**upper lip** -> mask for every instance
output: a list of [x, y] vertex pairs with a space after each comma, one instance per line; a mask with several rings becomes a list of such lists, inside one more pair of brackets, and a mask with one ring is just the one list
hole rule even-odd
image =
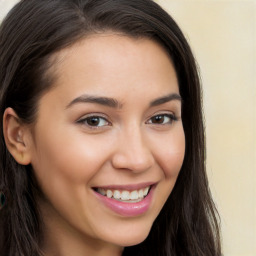
[[134, 184], [118, 185], [106, 185], [94, 187], [95, 188], [101, 188], [106, 190], [108, 189], [125, 190], [136, 190], [145, 188], [149, 186], [155, 185], [157, 183], [155, 182], [146, 182], [142, 183]]

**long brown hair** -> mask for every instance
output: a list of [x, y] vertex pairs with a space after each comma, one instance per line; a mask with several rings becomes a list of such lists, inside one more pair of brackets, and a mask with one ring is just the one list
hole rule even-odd
[[173, 61], [178, 78], [180, 94], [183, 100], [182, 111], [182, 118], [186, 142], [186, 149], [184, 162], [175, 186], [165, 205], [153, 225], [150, 233], [146, 240], [141, 244], [125, 248], [123, 255], [188, 256], [220, 256], [221, 252], [218, 215], [210, 194], [205, 168], [205, 145], [200, 82], [194, 57], [186, 40], [176, 23], [161, 7], [151, 0], [22, 0], [14, 7], [3, 22], [0, 28], [0, 170], [0, 191], [5, 192], [7, 204], [0, 212], [0, 251], [3, 256], [40, 256], [41, 218], [37, 207], [36, 196], [38, 189], [31, 166], [24, 166], [17, 164], [8, 151], [4, 142], [2, 117], [6, 107], [12, 107], [24, 123], [32, 123], [36, 121], [38, 102], [43, 93], [50, 89], [54, 78], [51, 74], [51, 64], [50, 57], [58, 51], [71, 45], [90, 34], [108, 31], [114, 31], [136, 38], [144, 37], [155, 40], [165, 48]]

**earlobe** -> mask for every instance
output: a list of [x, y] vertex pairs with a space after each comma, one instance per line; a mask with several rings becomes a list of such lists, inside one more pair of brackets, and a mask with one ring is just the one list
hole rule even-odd
[[30, 164], [31, 160], [28, 139], [28, 131], [29, 133], [28, 127], [24, 124], [22, 123], [20, 119], [12, 108], [7, 108], [4, 113], [3, 120], [3, 130], [5, 142], [8, 149], [10, 153], [19, 164], [26, 165]]

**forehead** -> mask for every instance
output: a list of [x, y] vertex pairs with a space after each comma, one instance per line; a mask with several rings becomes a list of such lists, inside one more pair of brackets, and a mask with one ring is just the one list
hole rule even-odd
[[178, 93], [178, 87], [176, 75], [171, 59], [164, 48], [158, 43], [152, 40], [145, 38], [141, 38], [137, 39], [122, 35], [106, 33], [105, 34], [92, 35], [59, 52], [54, 57], [54, 62], [53, 67], [56, 78], [53, 85], [56, 90], [60, 93], [65, 91], [67, 96], [77, 97], [81, 94], [88, 93], [99, 94], [111, 97], [115, 96], [123, 98], [128, 92], [139, 93], [150, 92], [155, 95], [166, 94], [173, 92]]

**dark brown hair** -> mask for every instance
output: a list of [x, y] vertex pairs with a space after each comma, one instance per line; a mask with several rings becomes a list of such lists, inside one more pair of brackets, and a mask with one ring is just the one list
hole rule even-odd
[[3, 256], [40, 256], [40, 249], [41, 221], [35, 197], [38, 189], [31, 166], [18, 165], [8, 151], [4, 141], [2, 126], [4, 109], [11, 106], [24, 123], [32, 123], [36, 121], [38, 102], [43, 93], [51, 89], [54, 77], [51, 73], [51, 56], [60, 50], [71, 45], [90, 34], [108, 31], [115, 31], [134, 38], [148, 38], [157, 41], [167, 50], [174, 64], [178, 79], [180, 93], [183, 101], [182, 112], [182, 119], [185, 133], [186, 147], [184, 162], [175, 186], [165, 205], [154, 223], [147, 239], [139, 245], [125, 248], [123, 255], [188, 256], [221, 256], [221, 251], [218, 216], [209, 191], [205, 168], [205, 145], [200, 83], [194, 58], [188, 44], [181, 31], [173, 19], [159, 6], [151, 0], [22, 0], [14, 7], [3, 22], [0, 28], [0, 170], [0, 191], [4, 191], [7, 199], [7, 204], [0, 212], [0, 251]]

